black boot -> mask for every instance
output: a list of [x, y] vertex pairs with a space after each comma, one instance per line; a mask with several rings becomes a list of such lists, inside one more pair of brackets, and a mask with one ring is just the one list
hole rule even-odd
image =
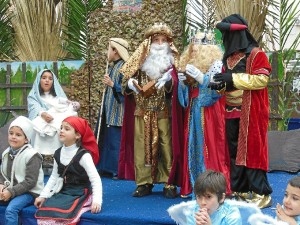
[[164, 190], [163, 188], [163, 193], [164, 197], [169, 198], [176, 198], [177, 196], [177, 187], [174, 185], [165, 185]]
[[139, 185], [136, 189], [132, 194], [133, 197], [141, 197], [152, 194], [152, 192], [153, 184], [146, 184], [144, 185]]

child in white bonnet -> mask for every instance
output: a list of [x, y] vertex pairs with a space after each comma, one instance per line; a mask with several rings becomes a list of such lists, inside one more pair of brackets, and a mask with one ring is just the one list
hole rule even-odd
[[42, 165], [42, 156], [31, 146], [30, 142], [34, 131], [32, 122], [27, 118], [23, 116], [18, 116], [10, 125], [8, 131], [8, 140], [9, 146], [2, 154], [2, 160], [0, 178], [0, 205], [6, 205], [5, 218], [5, 225], [13, 225], [18, 224], [19, 212], [26, 206], [33, 204], [35, 197], [37, 197], [43, 188], [44, 184], [44, 176], [41, 165]]

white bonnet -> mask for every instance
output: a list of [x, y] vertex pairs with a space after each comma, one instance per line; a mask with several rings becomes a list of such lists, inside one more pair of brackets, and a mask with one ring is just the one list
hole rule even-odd
[[9, 129], [14, 126], [20, 127], [24, 133], [26, 137], [29, 141], [31, 140], [34, 132], [33, 127], [33, 123], [28, 118], [23, 116], [19, 116], [10, 124]]

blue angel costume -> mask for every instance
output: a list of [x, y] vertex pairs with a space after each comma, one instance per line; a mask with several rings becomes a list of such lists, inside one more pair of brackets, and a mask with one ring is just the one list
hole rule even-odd
[[298, 225], [300, 225], [300, 216], [296, 216], [295, 219]]
[[[276, 217], [274, 218], [269, 215], [260, 213], [256, 213], [252, 215], [251, 215], [248, 220], [248, 224], [253, 225], [286, 225], [291, 224], [286, 222], [285, 222]], [[300, 216], [295, 216], [294, 218], [296, 222], [297, 225], [300, 225]]]
[[[219, 208], [209, 216], [213, 225], [242, 225], [244, 220], [247, 221], [248, 216], [253, 213], [257, 213], [259, 209], [252, 208], [253, 206], [249, 208], [249, 213], [245, 211], [239, 212], [241, 207], [240, 203], [233, 201], [229, 200], [225, 200], [224, 203], [220, 204]], [[195, 213], [199, 211], [201, 207], [197, 203], [195, 199], [191, 201], [185, 202], [172, 206], [167, 210], [171, 217], [177, 224], [182, 225], [196, 225]], [[240, 215], [243, 212], [244, 215]]]

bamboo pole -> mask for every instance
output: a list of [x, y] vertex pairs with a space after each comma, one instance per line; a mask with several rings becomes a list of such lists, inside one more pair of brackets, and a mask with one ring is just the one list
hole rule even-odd
[[[105, 85], [102, 94], [103, 92], [102, 96], [100, 109], [99, 118], [97, 133], [97, 143], [99, 143], [100, 130], [101, 126], [102, 119], [103, 113], [103, 108], [105, 93], [107, 86]], [[110, 40], [108, 44], [107, 54], [106, 67], [105, 72], [105, 76], [108, 72], [108, 56], [110, 45]], [[101, 38], [103, 38], [102, 36]]]

